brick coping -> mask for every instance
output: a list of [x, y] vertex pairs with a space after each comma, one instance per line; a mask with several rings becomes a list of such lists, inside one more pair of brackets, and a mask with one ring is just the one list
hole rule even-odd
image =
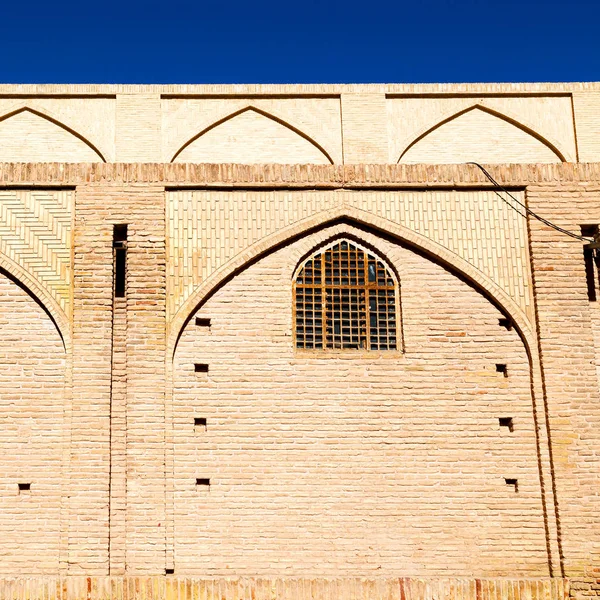
[[0, 95], [11, 96], [30, 95], [43, 96], [64, 95], [88, 96], [92, 97], [100, 95], [113, 96], [117, 94], [136, 94], [178, 96], [222, 96], [257, 95], [262, 96], [278, 94], [288, 96], [333, 95], [362, 93], [416, 96], [425, 95], [439, 96], [461, 94], [517, 94], [521, 95], [534, 94], [569, 94], [573, 92], [600, 91], [600, 82], [512, 82], [458, 83], [377, 83], [317, 84], [313, 83], [291, 84], [100, 84], [23, 84], [13, 83], [0, 85]]

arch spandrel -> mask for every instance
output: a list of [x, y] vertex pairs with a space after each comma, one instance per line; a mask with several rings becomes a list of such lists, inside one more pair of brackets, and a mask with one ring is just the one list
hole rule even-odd
[[[168, 219], [167, 253], [170, 265], [167, 280], [167, 319], [173, 324], [191, 297], [232, 267], [234, 271], [273, 243], [282, 243], [290, 237], [319, 226], [328, 220], [356, 216], [359, 222], [376, 224], [377, 229], [390, 233], [400, 227], [399, 237], [408, 241], [414, 238], [419, 246], [433, 245], [433, 254], [445, 253], [469, 267], [474, 273], [473, 277], [488, 281], [495, 290], [501, 290], [527, 319], [531, 320], [533, 314], [526, 227], [524, 219], [490, 192], [347, 192], [225, 192], [184, 190], [169, 193], [167, 205]], [[217, 212], [228, 216], [215, 221]], [[213, 223], [211, 227], [202, 227], [202, 223]], [[472, 239], [478, 239], [478, 245], [472, 245]]]
[[[75, 193], [71, 190], [1, 190], [0, 195], [0, 253], [9, 270], [19, 279], [24, 281], [29, 288], [41, 290], [47, 299], [45, 305], [53, 304], [67, 322], [71, 311], [71, 267], [72, 217]], [[35, 294], [40, 297], [41, 291]]]
[[319, 213], [283, 229], [260, 240], [244, 251], [239, 253], [215, 271], [209, 277], [193, 290], [168, 323], [167, 356], [171, 358], [174, 354], [179, 337], [190, 318], [203, 302], [231, 278], [251, 264], [280, 246], [330, 224], [341, 221], [348, 222], [356, 227], [366, 227], [385, 236], [390, 236], [400, 242], [407, 244], [471, 283], [505, 314], [510, 317], [521, 334], [529, 352], [535, 352], [534, 327], [527, 313], [496, 283], [466, 260], [438, 243], [410, 229], [354, 207], [344, 205]]

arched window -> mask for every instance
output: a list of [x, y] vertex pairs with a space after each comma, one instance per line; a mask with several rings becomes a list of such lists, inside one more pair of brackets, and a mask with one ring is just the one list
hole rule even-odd
[[369, 251], [346, 239], [338, 239], [313, 255], [302, 263], [297, 271], [294, 283], [295, 327], [296, 347], [303, 349], [344, 349], [397, 350], [397, 281], [391, 271], [382, 260]]

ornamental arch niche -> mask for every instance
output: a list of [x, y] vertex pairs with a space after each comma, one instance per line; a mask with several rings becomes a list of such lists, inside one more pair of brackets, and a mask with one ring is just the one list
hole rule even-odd
[[265, 163], [296, 164], [333, 164], [333, 161], [325, 149], [310, 137], [289, 123], [269, 113], [252, 106], [248, 106], [221, 119], [201, 131], [186, 142], [174, 155], [171, 162], [256, 164]]
[[475, 161], [485, 164], [502, 163], [549, 163], [564, 162], [565, 158], [556, 145], [530, 128], [504, 114], [478, 104], [453, 114], [417, 135], [402, 153], [397, 162], [411, 164], [457, 164]]
[[0, 162], [105, 162], [103, 155], [92, 143], [79, 133], [51, 116], [28, 107], [22, 107], [0, 117]]
[[[173, 360], [173, 511], [175, 560], [181, 572], [195, 574], [209, 566], [217, 576], [233, 568], [242, 575], [268, 572], [273, 560], [287, 561], [295, 575], [365, 575], [364, 554], [375, 556], [378, 575], [397, 575], [398, 564], [418, 577], [436, 574], [451, 560], [460, 577], [476, 569], [483, 576], [502, 571], [548, 575], [545, 517], [538, 469], [528, 353], [517, 331], [498, 327], [502, 311], [471, 284], [412, 243], [345, 216], [316, 225], [262, 249], [212, 287], [182, 331]], [[386, 259], [402, 283], [402, 319], [406, 343], [405, 354], [337, 349], [332, 352], [300, 354], [293, 346], [292, 283], [298, 266], [317, 250], [341, 239], [356, 240]], [[527, 483], [507, 508], [502, 472], [506, 441], [497, 437], [497, 412], [501, 408], [511, 410], [522, 426], [519, 439], [521, 479]], [[211, 473], [210, 500], [187, 484], [194, 473]], [[187, 422], [192, 414], [206, 419], [207, 434], [200, 443]], [[530, 525], [516, 549], [509, 532], [525, 517]], [[510, 384], [495, 369], [502, 356], [511, 365]], [[234, 527], [237, 535], [223, 540], [222, 527]], [[244, 561], [238, 560], [240, 544], [245, 548]]]

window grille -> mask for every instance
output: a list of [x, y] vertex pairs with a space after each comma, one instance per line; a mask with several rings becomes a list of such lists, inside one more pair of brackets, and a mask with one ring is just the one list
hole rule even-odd
[[318, 252], [305, 261], [297, 273], [294, 284], [296, 347], [303, 349], [344, 349], [397, 350], [397, 323], [396, 312], [397, 282], [390, 270], [381, 259], [350, 241], [343, 239], [337, 241]]

